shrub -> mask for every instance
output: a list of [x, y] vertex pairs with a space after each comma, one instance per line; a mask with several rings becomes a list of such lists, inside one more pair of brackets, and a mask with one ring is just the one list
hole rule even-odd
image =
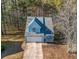
[[65, 38], [63, 33], [59, 31], [57, 31], [55, 32], [54, 41], [56, 43], [64, 43], [64, 40]]

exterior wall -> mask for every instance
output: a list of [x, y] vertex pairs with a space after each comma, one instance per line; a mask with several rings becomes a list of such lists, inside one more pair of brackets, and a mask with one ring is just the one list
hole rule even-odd
[[26, 37], [25, 35], [25, 41], [28, 42], [44, 42], [44, 36], [45, 35], [41, 34], [30, 33], [30, 36], [28, 33]]
[[44, 36], [44, 34], [38, 34], [29, 32], [28, 31], [26, 36], [25, 34], [25, 41], [28, 42], [53, 42], [54, 40], [54, 36], [53, 38], [52, 34], [48, 34]]
[[[35, 21], [27, 28], [29, 28], [29, 32], [41, 33], [40, 32], [40, 28], [41, 28]], [[32, 29], [35, 28], [35, 31]]]

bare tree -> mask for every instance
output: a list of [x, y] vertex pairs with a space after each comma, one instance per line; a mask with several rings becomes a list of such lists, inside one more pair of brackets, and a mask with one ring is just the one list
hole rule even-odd
[[54, 28], [55, 27], [60, 31], [65, 34], [65, 39], [67, 42], [69, 49], [69, 51], [76, 52], [76, 0], [63, 0], [63, 4], [61, 10], [58, 14], [58, 15], [55, 16], [53, 20], [54, 24]]

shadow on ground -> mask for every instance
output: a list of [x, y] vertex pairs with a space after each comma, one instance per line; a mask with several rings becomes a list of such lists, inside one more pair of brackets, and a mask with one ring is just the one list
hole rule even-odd
[[13, 42], [7, 41], [9, 42], [1, 42], [1, 44], [6, 44], [6, 48], [2, 53], [1, 51], [1, 56], [2, 58], [7, 56], [10, 55], [15, 54], [19, 52], [23, 51], [21, 47], [22, 42]]

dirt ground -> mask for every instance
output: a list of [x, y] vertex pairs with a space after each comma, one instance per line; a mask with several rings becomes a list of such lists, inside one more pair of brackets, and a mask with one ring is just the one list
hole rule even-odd
[[24, 35], [3, 35], [1, 36], [1, 40], [2, 42], [6, 41], [10, 41], [17, 42], [24, 41], [25, 37], [24, 39]]
[[76, 54], [72, 54], [68, 53], [67, 49], [67, 45], [63, 45], [51, 44], [45, 44], [47, 45], [43, 44], [43, 51], [44, 59], [77, 59]]
[[10, 55], [7, 56], [2, 58], [3, 59], [22, 59], [23, 57], [23, 52], [18, 52], [18, 53]]

